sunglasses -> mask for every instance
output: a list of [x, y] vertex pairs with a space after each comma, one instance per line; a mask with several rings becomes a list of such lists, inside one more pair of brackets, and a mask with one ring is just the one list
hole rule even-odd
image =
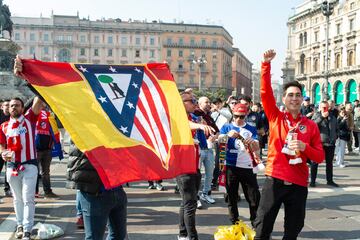
[[191, 99], [183, 100], [183, 102], [191, 102], [192, 104], [196, 104], [199, 102], [194, 98]]
[[233, 115], [234, 120], [235, 119], [240, 118], [241, 119], [245, 119], [246, 115]]

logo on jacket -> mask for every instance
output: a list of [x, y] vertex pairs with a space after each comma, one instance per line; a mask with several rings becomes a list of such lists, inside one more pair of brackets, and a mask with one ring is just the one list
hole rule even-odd
[[299, 127], [299, 131], [304, 134], [307, 132], [307, 129], [305, 125], [300, 125]]

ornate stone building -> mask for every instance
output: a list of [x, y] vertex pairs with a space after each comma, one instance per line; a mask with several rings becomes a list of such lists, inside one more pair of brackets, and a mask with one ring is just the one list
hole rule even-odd
[[232, 86], [237, 95], [242, 94], [252, 97], [253, 93], [252, 88], [252, 64], [238, 48], [233, 48], [233, 51], [234, 55], [232, 59]]
[[[288, 23], [289, 30], [287, 56], [283, 69], [283, 77], [294, 78], [304, 85], [304, 95], [310, 96], [312, 102], [318, 104], [321, 100], [321, 92], [324, 86], [326, 70], [326, 18], [322, 12], [321, 5], [323, 1], [317, 0], [307, 1], [295, 8], [295, 14], [289, 18]], [[334, 3], [334, 13], [330, 16], [329, 27], [329, 56], [328, 61], [329, 65], [329, 83], [327, 91], [331, 99], [335, 100], [338, 105], [347, 101], [351, 102], [360, 97], [360, 53], [358, 45], [360, 38], [360, 0], [344, 0], [340, 2], [335, 0]]]
[[69, 62], [118, 64], [153, 62], [165, 62], [169, 64], [180, 89], [187, 87], [213, 89], [225, 88], [229, 94], [232, 90], [232, 74], [231, 63], [233, 54], [232, 49], [232, 37], [222, 26], [200, 25], [179, 23], [175, 24], [155, 21], [151, 22], [130, 20], [124, 21], [117, 19], [105, 19], [94, 21], [87, 19], [81, 19], [77, 16], [69, 16], [53, 15], [49, 18], [11, 17], [14, 24], [13, 40], [22, 47], [21, 55], [25, 57], [34, 57], [46, 61], [64, 61]]
[[261, 102], [260, 93], [260, 71], [257, 69], [252, 69], [252, 96], [253, 102]]

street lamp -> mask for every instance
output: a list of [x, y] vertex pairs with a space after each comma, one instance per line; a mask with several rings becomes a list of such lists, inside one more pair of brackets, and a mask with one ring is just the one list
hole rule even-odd
[[329, 27], [330, 23], [329, 18], [332, 14], [334, 10], [334, 2], [323, 1], [322, 4], [321, 9], [323, 14], [326, 18], [326, 43], [325, 69], [325, 80], [322, 91], [322, 96], [323, 100], [329, 100], [328, 88], [329, 68]]
[[201, 72], [202, 68], [207, 62], [205, 58], [206, 57], [200, 57], [198, 58], [194, 58], [192, 61], [193, 64], [197, 64], [199, 67], [199, 83], [198, 87], [199, 89], [199, 93], [201, 90]]

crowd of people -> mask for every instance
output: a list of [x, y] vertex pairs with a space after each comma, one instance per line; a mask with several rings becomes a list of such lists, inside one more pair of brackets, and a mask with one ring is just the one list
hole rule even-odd
[[[276, 55], [273, 50], [265, 51], [262, 65], [261, 90], [262, 103], [258, 102], [254, 103], [249, 96], [229, 96], [225, 101], [219, 98], [211, 99], [206, 96], [196, 96], [191, 88], [180, 93], [187, 115], [197, 157], [197, 169], [195, 173], [181, 175], [176, 177], [176, 187], [182, 198], [179, 213], [179, 240], [198, 239], [195, 217], [197, 209], [201, 209], [203, 203], [214, 204], [215, 200], [211, 193], [219, 189], [219, 177], [223, 171], [225, 178], [225, 200], [228, 206], [229, 222], [235, 224], [239, 219], [238, 203], [240, 199], [239, 190], [240, 184], [249, 208], [251, 225], [256, 232], [255, 240], [269, 239], [280, 207], [285, 206], [284, 239], [296, 239], [304, 224], [309, 175], [308, 166], [310, 166], [310, 187], [316, 187], [318, 165], [325, 160], [327, 184], [332, 187], [338, 187], [333, 178], [333, 164], [341, 168], [345, 167], [344, 157], [347, 147], [347, 154], [359, 154], [360, 128], [360, 106], [358, 100], [336, 106], [333, 100], [323, 101], [316, 107], [310, 104], [310, 98], [302, 96], [302, 87], [297, 81], [288, 83], [283, 86], [282, 107], [277, 105], [272, 91], [270, 74], [271, 62]], [[32, 100], [30, 105], [15, 97], [1, 102], [0, 121], [0, 172], [5, 165], [6, 170], [4, 187], [5, 197], [13, 197], [17, 224], [15, 238], [27, 240], [31, 238], [31, 231], [34, 222], [35, 198], [39, 194], [38, 185], [41, 178], [45, 198], [59, 198], [51, 189], [50, 172], [51, 160], [53, 156], [63, 157], [64, 149], [60, 146], [62, 141], [55, 136], [59, 126], [60, 133], [65, 134], [62, 125], [51, 124], [54, 120], [54, 115], [44, 101], [37, 97]], [[85, 228], [85, 239], [102, 239], [108, 227], [108, 239], [127, 239], [127, 196], [122, 186], [111, 189], [105, 189], [98, 174], [85, 155], [71, 141], [67, 171], [68, 187], [76, 189], [77, 225]], [[265, 172], [266, 178], [260, 190], [256, 175], [264, 162], [266, 166]], [[149, 189], [165, 190], [160, 181], [148, 180]], [[221, 143], [225, 144], [225, 168], [220, 167]], [[14, 73], [18, 75], [22, 70], [21, 58], [15, 60]], [[263, 149], [267, 149], [267, 155], [263, 154]]]

